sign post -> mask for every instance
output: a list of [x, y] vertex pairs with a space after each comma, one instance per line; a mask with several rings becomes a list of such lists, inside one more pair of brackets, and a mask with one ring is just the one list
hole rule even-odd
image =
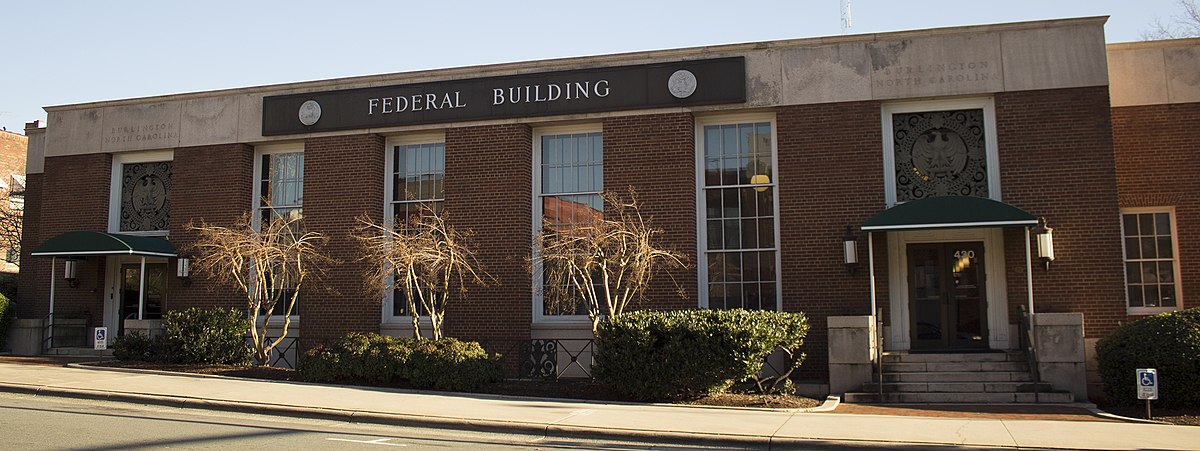
[[94, 334], [94, 350], [107, 350], [107, 327], [96, 327]]
[[1138, 399], [1146, 399], [1146, 419], [1152, 419], [1150, 401], [1158, 399], [1158, 382], [1156, 369], [1150, 369], [1145, 368], [1136, 370], [1137, 382], [1137, 391]]

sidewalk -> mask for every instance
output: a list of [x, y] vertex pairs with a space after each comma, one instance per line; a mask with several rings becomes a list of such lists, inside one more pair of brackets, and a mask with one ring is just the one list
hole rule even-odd
[[76, 397], [388, 424], [531, 433], [557, 437], [576, 436], [683, 441], [704, 441], [748, 445], [801, 445], [815, 441], [836, 441], [908, 444], [1075, 449], [1159, 449], [1200, 450], [1200, 427], [1105, 422], [1008, 419], [948, 418], [828, 413], [568, 401], [279, 382], [200, 376], [154, 374], [124, 370], [42, 366], [0, 363], [0, 391]]

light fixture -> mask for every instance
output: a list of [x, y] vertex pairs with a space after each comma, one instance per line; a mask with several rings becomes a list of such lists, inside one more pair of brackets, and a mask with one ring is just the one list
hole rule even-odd
[[1053, 238], [1052, 234], [1053, 229], [1048, 226], [1046, 219], [1043, 217], [1039, 219], [1038, 224], [1034, 231], [1037, 241], [1038, 256], [1042, 261], [1047, 272], [1050, 266], [1050, 262], [1055, 260]]
[[770, 179], [769, 175], [763, 174], [757, 174], [750, 177], [750, 185], [757, 185], [753, 188], [758, 192], [763, 192], [769, 189]]
[[185, 286], [189, 286], [191, 282], [190, 275], [190, 258], [186, 257], [179, 257], [177, 260], [177, 276]]
[[849, 274], [853, 275], [856, 270], [858, 262], [857, 240], [852, 230], [851, 226], [846, 226], [845, 230], [845, 234], [843, 238], [844, 260], [846, 266]]
[[73, 288], [78, 286], [77, 272], [78, 262], [77, 260], [67, 259], [64, 265], [64, 278], [68, 283], [69, 286]]

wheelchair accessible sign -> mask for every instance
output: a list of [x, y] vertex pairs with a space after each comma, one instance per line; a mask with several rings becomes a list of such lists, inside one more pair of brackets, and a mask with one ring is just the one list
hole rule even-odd
[[1158, 381], [1156, 369], [1136, 369], [1137, 379], [1137, 389], [1138, 399], [1153, 400], [1158, 400]]

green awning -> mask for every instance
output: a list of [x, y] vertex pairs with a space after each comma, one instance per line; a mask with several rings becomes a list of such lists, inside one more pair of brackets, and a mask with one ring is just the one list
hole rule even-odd
[[74, 231], [65, 233], [49, 239], [38, 246], [31, 252], [31, 256], [71, 257], [80, 257], [98, 255], [133, 255], [163, 257], [177, 257], [178, 253], [171, 243], [162, 238], [110, 233], [85, 231]]
[[1037, 218], [1024, 210], [1005, 203], [985, 198], [970, 196], [946, 196], [927, 198], [906, 202], [885, 210], [868, 219], [862, 226], [863, 231], [894, 231], [940, 229], [1001, 227], [1029, 227], [1037, 225]]

